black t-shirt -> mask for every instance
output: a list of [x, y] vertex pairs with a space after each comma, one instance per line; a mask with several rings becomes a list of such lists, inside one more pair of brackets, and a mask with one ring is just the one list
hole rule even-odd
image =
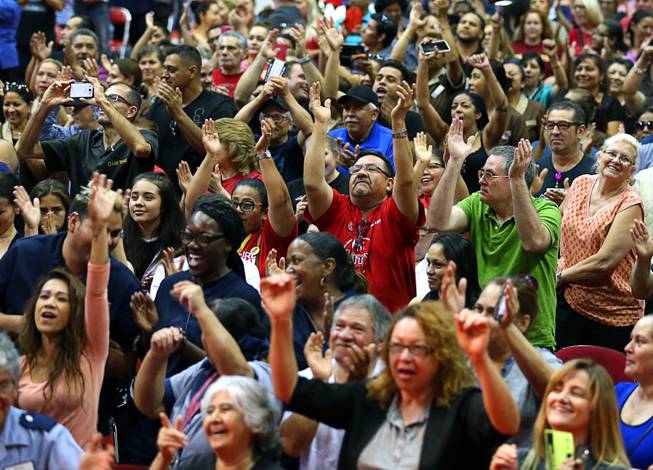
[[625, 123], [626, 119], [626, 113], [624, 108], [615, 97], [604, 95], [602, 100], [596, 110], [595, 120], [597, 127], [597, 129], [603, 132], [607, 132], [607, 126], [610, 121], [620, 121]]
[[[410, 140], [414, 139], [417, 133], [425, 131], [424, 125], [421, 117], [419, 113], [412, 111], [408, 111], [405, 118], [406, 128], [408, 133], [408, 137]], [[381, 125], [387, 127], [391, 129], [392, 127], [391, 123], [385, 120], [385, 119], [381, 114], [376, 121]]]
[[303, 176], [303, 171], [304, 155], [302, 149], [297, 140], [298, 131], [291, 131], [286, 142], [276, 147], [270, 146], [269, 150], [276, 165], [285, 182], [287, 183]]
[[153, 170], [156, 156], [159, 148], [157, 136], [154, 132], [147, 130], [139, 130], [153, 151], [146, 157], [136, 157], [124, 141], [120, 140], [115, 145], [105, 148], [103, 141], [103, 130], [86, 129], [71, 137], [40, 142], [45, 155], [45, 163], [49, 171], [67, 171], [71, 185], [71, 196], [77, 194], [82, 186], [87, 185], [93, 172], [97, 171], [106, 175], [113, 180], [113, 189], [125, 189], [130, 187], [132, 179], [142, 173]]
[[570, 185], [578, 177], [584, 175], [594, 173], [593, 169], [595, 161], [591, 156], [585, 155], [577, 165], [571, 169], [558, 175], [558, 180], [556, 180], [556, 175], [557, 171], [554, 167], [551, 154], [548, 154], [537, 161], [540, 171], [546, 168], [548, 172], [543, 182], [541, 190], [535, 195], [539, 197], [544, 194], [547, 189], [558, 188], [564, 189], [564, 179], [569, 178]]
[[[157, 98], [151, 106], [147, 113], [147, 118], [155, 122], [159, 131], [160, 150], [157, 157], [156, 164], [163, 169], [171, 180], [178, 187], [176, 169], [181, 161], [185, 159], [193, 173], [200, 164], [204, 156], [198, 154], [188, 142], [179, 128], [176, 121], [172, 119], [163, 102]], [[232, 99], [224, 95], [209, 91], [203, 90], [195, 100], [183, 109], [198, 127], [202, 126], [205, 119], [210, 118], [215, 120], [226, 117], [234, 117], [237, 112], [236, 105]]]
[[45, 0], [28, 0], [21, 10], [21, 16], [16, 39], [18, 45], [28, 46], [32, 34], [37, 31], [41, 31], [45, 33], [46, 37], [46, 43], [50, 41], [54, 40], [55, 12], [47, 3]]

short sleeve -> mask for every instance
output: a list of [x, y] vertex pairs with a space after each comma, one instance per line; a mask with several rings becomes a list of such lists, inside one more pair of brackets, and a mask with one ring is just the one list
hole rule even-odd
[[49, 171], [70, 171], [73, 163], [72, 162], [76, 155], [82, 154], [80, 150], [81, 140], [84, 130], [78, 134], [74, 136], [62, 139], [58, 139], [46, 141], [42, 141], [41, 144], [45, 157], [45, 163]]
[[42, 451], [47, 452], [47, 468], [57, 469], [64, 468], [77, 468], [81, 459], [83, 452], [69, 431], [62, 425], [58, 424], [52, 430], [47, 433], [45, 447]]
[[458, 202], [456, 205], [458, 207], [466, 214], [467, 220], [471, 222], [473, 220], [474, 206], [474, 199], [475, 195], [473, 194]]
[[555, 246], [559, 243], [561, 222], [562, 216], [560, 210], [556, 204], [551, 201], [539, 199], [533, 199], [537, 201], [541, 201], [541, 206], [537, 211], [538, 216], [543, 224], [549, 232], [551, 237], [551, 246]]
[[151, 152], [150, 156], [145, 158], [157, 159], [158, 155], [159, 146], [158, 143], [158, 136], [154, 132], [147, 130], [141, 130], [141, 133], [151, 148]]
[[318, 219], [313, 218], [307, 208], [307, 211], [305, 217], [308, 222], [316, 224], [321, 230], [326, 230], [325, 227], [332, 225], [338, 218], [342, 217], [347, 203], [349, 200], [349, 196], [342, 195], [332, 188], [333, 196], [331, 204], [325, 213]]

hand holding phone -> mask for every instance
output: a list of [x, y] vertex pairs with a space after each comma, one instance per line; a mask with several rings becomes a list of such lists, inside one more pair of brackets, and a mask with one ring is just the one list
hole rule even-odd
[[85, 98], [89, 99], [94, 97], [94, 88], [92, 83], [86, 82], [75, 82], [70, 85], [69, 95], [71, 99], [77, 99]]

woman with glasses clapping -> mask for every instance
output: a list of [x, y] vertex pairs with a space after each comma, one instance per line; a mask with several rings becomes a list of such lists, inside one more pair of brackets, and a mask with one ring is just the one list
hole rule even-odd
[[644, 303], [632, 295], [629, 279], [635, 260], [635, 256], [629, 230], [635, 220], [643, 217], [642, 202], [639, 195], [630, 187], [631, 179], [636, 170], [640, 144], [630, 135], [618, 134], [606, 140], [597, 156], [598, 174], [578, 177], [572, 184], [561, 207], [563, 214], [560, 238], [560, 258], [558, 263], [557, 286], [563, 295], [558, 295], [558, 305], [556, 327], [556, 338], [559, 348], [576, 344], [590, 344], [608, 347], [622, 351], [629, 339], [629, 334], [633, 326], [644, 313]]

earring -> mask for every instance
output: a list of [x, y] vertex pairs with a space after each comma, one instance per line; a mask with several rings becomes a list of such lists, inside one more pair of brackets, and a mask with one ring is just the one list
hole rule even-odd
[[325, 283], [325, 277], [323, 277], [325, 276], [321, 277], [320, 282], [320, 286], [323, 287], [324, 287]]

